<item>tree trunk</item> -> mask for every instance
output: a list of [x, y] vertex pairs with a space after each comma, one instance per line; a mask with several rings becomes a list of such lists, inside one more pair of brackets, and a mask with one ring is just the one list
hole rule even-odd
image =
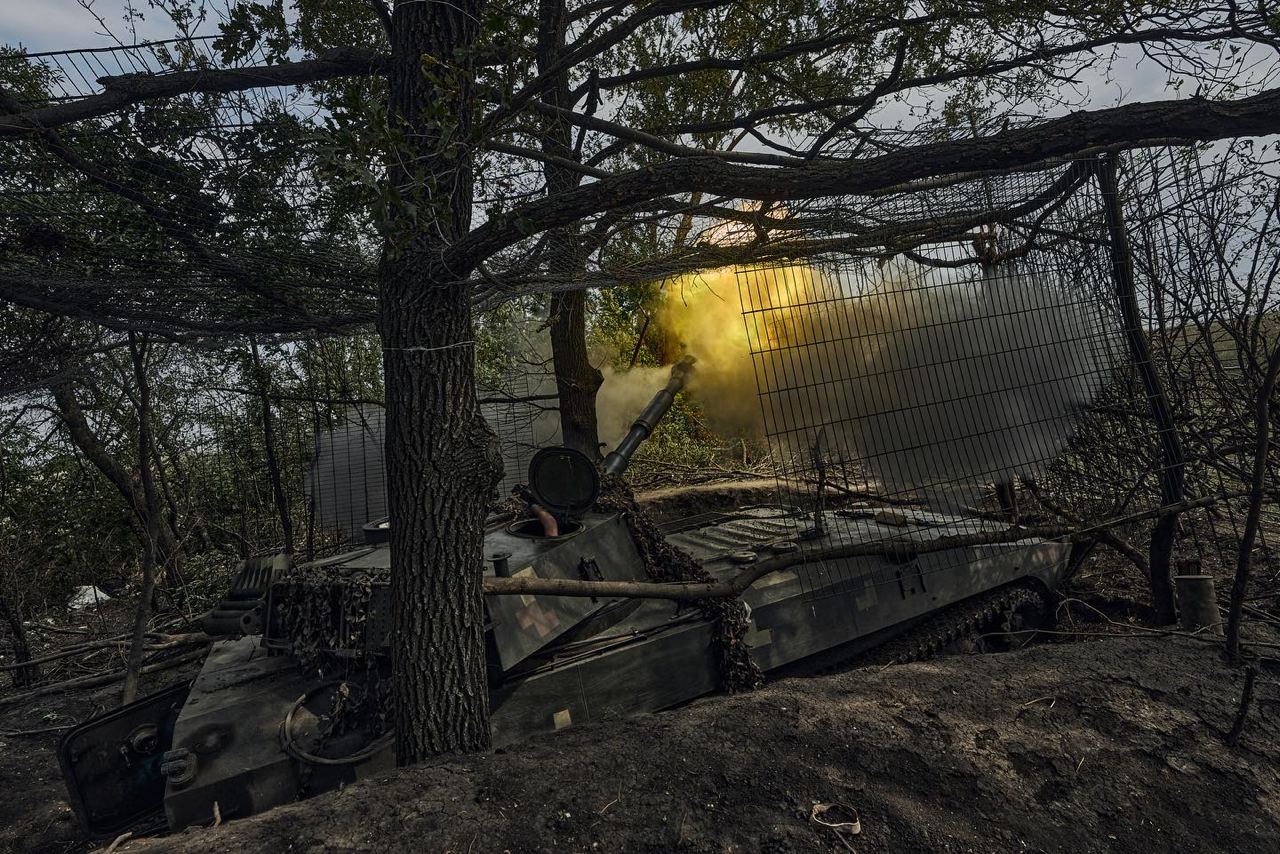
[[[10, 630], [16, 663], [30, 662], [32, 658], [23, 623], [20, 610], [16, 603], [12, 605], [2, 596], [0, 596], [0, 613]], [[13, 687], [27, 687], [38, 681], [41, 676], [38, 664], [29, 664], [12, 671]]]
[[152, 474], [151, 463], [152, 454], [150, 388], [146, 373], [147, 344], [135, 333], [129, 332], [129, 344], [138, 392], [138, 453], [140, 478], [143, 491], [142, 515], [139, 520], [142, 533], [142, 587], [136, 611], [122, 694], [121, 704], [126, 705], [136, 700], [141, 672], [145, 634], [150, 615], [156, 577], [157, 549], [162, 520], [158, 494]]
[[563, 444], [582, 452], [592, 459], [601, 458], [596, 411], [596, 393], [603, 381], [602, 373], [591, 364], [588, 358], [585, 336], [586, 293], [582, 291], [554, 295], [552, 307], [551, 342], [559, 405]]
[[292, 518], [276, 450], [274, 422], [269, 391], [269, 377], [264, 367], [256, 341], [250, 340], [250, 352], [261, 409], [261, 419], [263, 430], [265, 456], [270, 483], [282, 534], [282, 548], [285, 554], [290, 555], [294, 554], [294, 540]]
[[[585, 331], [586, 294], [582, 290], [552, 295], [550, 335], [558, 398], [563, 443], [597, 460], [601, 457], [596, 414], [596, 393], [602, 382], [602, 373], [589, 361]], [[546, 74], [563, 55], [565, 44], [566, 13], [564, 0], [539, 0], [538, 74]], [[568, 277], [581, 273], [585, 263], [575, 223], [551, 230], [548, 235], [548, 270], [554, 276]], [[555, 158], [576, 161], [581, 158], [572, 143], [572, 126], [560, 117], [548, 117], [540, 141], [543, 152]], [[580, 182], [579, 172], [550, 162], [544, 166], [547, 195], [556, 195], [574, 189]], [[545, 96], [547, 101], [566, 110], [572, 107], [568, 73], [559, 73]]]
[[1237, 564], [1230, 596], [1228, 618], [1226, 628], [1226, 647], [1228, 656], [1233, 660], [1239, 660], [1241, 652], [1240, 628], [1243, 615], [1243, 604], [1248, 588], [1254, 544], [1259, 530], [1262, 506], [1265, 499], [1266, 476], [1270, 445], [1271, 400], [1280, 374], [1280, 347], [1276, 347], [1269, 356], [1255, 405], [1255, 417], [1254, 458], [1251, 473], [1249, 497], [1245, 523], [1237, 556]]
[[[145, 513], [145, 498], [134, 485], [132, 475], [111, 452], [93, 430], [79, 402], [72, 384], [68, 381], [51, 388], [55, 403], [72, 441], [85, 457], [111, 482], [128, 506], [136, 522], [134, 529], [140, 540], [148, 536], [143, 528]], [[155, 541], [157, 563], [164, 567], [169, 583], [177, 588], [183, 581], [177, 573], [179, 542], [177, 534], [164, 519], [158, 519]]]
[[485, 749], [490, 741], [481, 582], [483, 518], [501, 466], [495, 437], [479, 413], [474, 384], [474, 331], [466, 279], [471, 270], [450, 269], [443, 259], [446, 249], [469, 230], [472, 201], [471, 148], [474, 76], [470, 49], [476, 38], [482, 2], [428, 3], [399, 0], [395, 7], [389, 82], [389, 120], [407, 142], [388, 158], [388, 179], [395, 191], [379, 273], [379, 327], [383, 342], [386, 391], [386, 456], [393, 596], [393, 687], [398, 764], [410, 764], [439, 753]]
[[[1131, 360], [1141, 379], [1158, 432], [1161, 454], [1160, 482], [1162, 506], [1171, 507], [1182, 503], [1184, 482], [1184, 455], [1165, 393], [1153, 362], [1137, 305], [1130, 246], [1124, 222], [1117, 180], [1117, 155], [1109, 155], [1098, 174], [1109, 234], [1113, 277]], [[1176, 610], [1171, 581], [1172, 552], [1180, 514], [1171, 513], [1159, 517], [1153, 529], [1149, 557], [1151, 596], [1156, 625], [1166, 625], [1175, 622]]]

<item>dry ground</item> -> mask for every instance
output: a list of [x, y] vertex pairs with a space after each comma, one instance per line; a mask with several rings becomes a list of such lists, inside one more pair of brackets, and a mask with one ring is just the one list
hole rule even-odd
[[[1274, 672], [1263, 672], [1245, 735], [1234, 750], [1222, 741], [1236, 711], [1241, 674], [1224, 666], [1217, 650], [1187, 639], [1162, 637], [1045, 645], [1006, 655], [964, 656], [886, 669], [859, 669], [820, 678], [783, 680], [753, 694], [705, 699], [682, 710], [544, 736], [500, 754], [461, 758], [394, 773], [263, 815], [150, 843], [126, 845], [124, 851], [346, 852], [351, 851], [725, 851], [994, 852], [1274, 852], [1280, 849], [1280, 696]], [[849, 845], [807, 821], [813, 802], [841, 801], [861, 810], [863, 833]]]
[[[121, 688], [119, 683], [95, 689], [45, 696], [15, 704], [8, 702], [17, 692], [9, 683], [8, 673], [0, 677], [0, 851], [33, 851], [62, 854], [87, 850], [94, 845], [83, 837], [69, 806], [55, 754], [56, 744], [68, 727], [119, 706]], [[113, 600], [93, 610], [65, 613], [55, 624], [63, 632], [33, 628], [28, 632], [33, 655], [41, 657], [84, 641], [109, 637], [130, 630], [134, 605], [133, 600]], [[53, 682], [123, 667], [123, 653], [104, 649], [85, 666], [76, 659], [65, 659], [43, 666], [43, 677]], [[157, 691], [176, 680], [195, 676], [196, 664], [142, 677], [141, 694]]]

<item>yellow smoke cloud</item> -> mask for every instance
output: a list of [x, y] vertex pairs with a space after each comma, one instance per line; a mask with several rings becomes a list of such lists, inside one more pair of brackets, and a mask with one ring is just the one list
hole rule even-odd
[[[1033, 473], [1063, 448], [1083, 407], [1097, 394], [1118, 351], [1110, 330], [1080, 304], [1066, 282], [1041, 279], [1012, 265], [942, 275], [897, 258], [863, 280], [826, 276], [805, 264], [746, 270], [726, 268], [673, 278], [665, 283], [657, 322], [666, 338], [666, 362], [688, 353], [699, 359], [689, 389], [713, 428], [727, 435], [760, 435], [766, 425], [779, 451], [804, 463], [817, 445], [829, 461], [862, 465], [888, 491], [923, 489], [942, 505], [966, 501], [975, 484]], [[610, 375], [601, 394], [633, 415], [665, 379], [665, 369]]]
[[659, 323], [680, 354], [691, 354], [699, 360], [688, 390], [701, 404], [712, 426], [720, 432], [737, 435], [761, 433], [762, 423], [757, 387], [769, 387], [769, 381], [761, 382], [758, 373], [771, 367], [761, 351], [774, 349], [799, 331], [791, 328], [792, 306], [812, 302], [821, 278], [811, 267], [791, 265], [752, 271], [741, 278], [739, 269], [731, 267], [677, 277], [665, 283]]
[[603, 381], [596, 395], [597, 425], [599, 438], [609, 448], [615, 447], [627, 433], [636, 418], [655, 394], [666, 385], [671, 371], [670, 366], [638, 366], [622, 372], [607, 364], [601, 367]]
[[791, 306], [812, 304], [825, 286], [825, 280], [810, 266], [794, 265], [751, 270], [744, 276], [739, 268], [729, 267], [675, 277], [663, 282], [661, 303], [648, 335], [662, 338], [666, 366], [616, 370], [606, 364], [602, 369], [605, 378], [596, 398], [600, 439], [611, 447], [624, 436], [634, 418], [657, 390], [665, 384], [670, 365], [686, 354], [698, 359], [686, 393], [698, 402], [711, 429], [726, 436], [761, 436], [764, 426], [758, 388], [776, 386], [778, 377], [760, 383], [758, 371], [776, 373], [778, 366], [768, 353], [780, 345], [808, 343], [809, 337], [791, 321]]

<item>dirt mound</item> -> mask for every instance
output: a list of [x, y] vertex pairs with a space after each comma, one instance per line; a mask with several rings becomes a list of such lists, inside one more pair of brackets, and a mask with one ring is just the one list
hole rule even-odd
[[567, 730], [491, 755], [465, 757], [393, 773], [250, 819], [147, 843], [131, 843], [124, 850], [281, 852], [398, 851], [845, 851], [849, 845], [807, 821], [814, 802], [840, 801], [861, 810], [863, 833], [851, 841], [858, 852], [1280, 851], [1280, 695], [1274, 674], [1263, 673], [1244, 737], [1234, 750], [1222, 742], [1237, 709], [1242, 673], [1225, 667], [1216, 648], [1183, 639], [1158, 637], [1043, 646], [1012, 654], [946, 658], [929, 663], [781, 681], [755, 693], [707, 699], [673, 712]]

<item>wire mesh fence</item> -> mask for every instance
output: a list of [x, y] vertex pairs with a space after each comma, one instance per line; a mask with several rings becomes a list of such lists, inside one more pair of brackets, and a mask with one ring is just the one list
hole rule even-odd
[[[1014, 561], [1036, 539], [1088, 543], [1090, 531], [1124, 527], [1133, 516], [1145, 523], [1175, 504], [1210, 499], [1220, 504], [1209, 517], [1198, 507], [1185, 514], [1179, 559], [1228, 559], [1242, 481], [1208, 460], [1223, 450], [1216, 442], [1174, 459], [1137, 359], [1147, 360], [1169, 392], [1181, 430], [1202, 438], [1239, 421], [1256, 396], [1256, 380], [1222, 384], [1222, 320], [1211, 318], [1210, 303], [1229, 305], [1243, 318], [1266, 317], [1271, 310], [1254, 287], [1226, 297], [1185, 274], [1215, 270], [1228, 282], [1247, 265], [1207, 256], [1224, 242], [1202, 232], [1218, 219], [1193, 214], [1230, 184], [1207, 179], [1213, 154], [1165, 149], [1141, 154], [1125, 169], [1124, 199], [1131, 214], [1138, 297], [1143, 310], [1136, 323], [1121, 310], [1104, 197], [1094, 176], [1104, 165], [1097, 157], [1041, 170], [934, 183], [875, 202], [842, 201], [843, 210], [872, 211], [883, 222], [935, 223], [934, 230], [918, 229], [908, 245], [884, 245], [879, 252], [738, 270], [737, 285], [765, 434], [772, 449], [781, 494], [791, 503], [804, 496], [799, 536], [834, 546], [858, 544], [903, 558], [893, 581], [969, 565], [1001, 552]], [[812, 566], [808, 583], [814, 596], [838, 590], [841, 581], [822, 563]], [[1161, 487], [1173, 468], [1186, 487], [1175, 502]], [[1259, 250], [1260, 221], [1239, 239], [1239, 250]], [[1137, 337], [1153, 342], [1149, 358], [1131, 349]], [[1179, 242], [1169, 232], [1179, 220], [1192, 232]], [[1237, 428], [1237, 455], [1253, 452]]]
[[[265, 86], [240, 92], [179, 95], [171, 99], [129, 104], [113, 115], [34, 136], [7, 140], [0, 150], [0, 281], [8, 309], [89, 317], [112, 328], [174, 334], [178, 329], [235, 336], [257, 331], [294, 333], [325, 328], [348, 330], [372, 322], [373, 280], [378, 238], [368, 218], [358, 214], [359, 181], [324, 182], [319, 130], [322, 116], [333, 116], [314, 87]], [[109, 97], [156, 76], [267, 65], [271, 59], [260, 45], [245, 56], [226, 57], [210, 38], [188, 38], [142, 44], [42, 53], [0, 50], [0, 72], [7, 112], [52, 108], [87, 97]], [[40, 361], [25, 365], [31, 384], [41, 379]]]
[[[364, 526], [388, 517], [384, 447], [386, 438], [384, 413], [381, 408], [363, 407], [348, 409], [338, 415], [331, 428], [315, 433], [315, 447], [305, 482], [308, 518], [307, 552], [313, 554], [327, 546], [343, 546], [362, 542]], [[496, 434], [504, 470], [494, 498], [508, 496], [515, 485], [526, 482], [529, 463], [538, 449], [559, 444], [558, 409], [545, 403], [548, 386], [554, 390], [554, 376], [524, 373], [504, 378], [501, 384], [478, 388], [482, 413]]]

